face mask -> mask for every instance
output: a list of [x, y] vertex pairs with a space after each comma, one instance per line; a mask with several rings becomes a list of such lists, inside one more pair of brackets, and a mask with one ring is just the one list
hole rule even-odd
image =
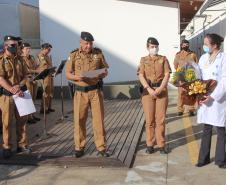
[[159, 50], [159, 48], [150, 48], [149, 50], [149, 54], [152, 55], [157, 55]]
[[205, 45], [203, 45], [203, 51], [206, 53], [210, 53], [211, 51], [209, 47]]
[[12, 54], [15, 55], [17, 52], [17, 46], [13, 44], [13, 45], [8, 46], [7, 50]]

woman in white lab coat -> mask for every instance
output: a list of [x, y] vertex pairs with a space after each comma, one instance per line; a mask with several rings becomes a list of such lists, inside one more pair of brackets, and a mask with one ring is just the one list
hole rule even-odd
[[207, 96], [206, 96], [204, 101], [199, 102], [200, 105], [198, 109], [197, 122], [203, 124], [203, 133], [201, 141], [201, 145], [199, 155], [198, 162], [196, 165], [197, 167], [201, 167], [210, 163], [210, 151], [211, 145], [212, 129], [214, 125], [216, 127], [217, 135], [217, 140], [215, 156], [215, 164], [219, 166], [219, 168], [225, 168], [225, 134], [226, 112], [226, 53], [221, 52], [220, 48], [222, 43], [224, 39], [220, 36], [216, 34], [207, 34], [204, 39], [203, 49], [205, 53], [201, 57], [199, 61], [199, 66], [201, 71], [201, 75], [203, 80], [207, 80], [212, 79], [217, 81], [217, 86], [213, 92]]

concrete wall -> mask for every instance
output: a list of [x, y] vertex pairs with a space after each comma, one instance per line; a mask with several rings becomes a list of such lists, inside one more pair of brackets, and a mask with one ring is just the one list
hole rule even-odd
[[[178, 12], [177, 3], [169, 2], [165, 1], [143, 0], [117, 1], [119, 0], [66, 0], [62, 1], [48, 0], [40, 0], [39, 4], [40, 10], [40, 28], [41, 40], [44, 42], [49, 42], [53, 44], [52, 56], [55, 65], [58, 65], [62, 59], [68, 58], [70, 51], [79, 46], [80, 31], [89, 31], [94, 35], [95, 41], [95, 45], [103, 50], [107, 61], [110, 66], [110, 71], [109, 76], [105, 82], [110, 82], [131, 81], [137, 79], [136, 72], [141, 56], [147, 55], [146, 46], [146, 41], [149, 36], [153, 36], [159, 39], [160, 45], [160, 54], [167, 55], [172, 65], [175, 54], [179, 49], [179, 45], [180, 37], [178, 33]], [[55, 85], [59, 85], [60, 80], [58, 77], [55, 81]], [[68, 83], [64, 78], [64, 86]]]
[[[0, 34], [0, 43], [4, 42], [3, 41], [3, 37], [6, 35], [10, 35], [21, 36], [21, 25], [25, 26], [23, 25], [25, 24], [21, 24], [20, 19], [20, 13], [19, 5], [20, 3], [24, 3], [31, 6], [38, 7], [38, 0], [0, 0], [0, 21], [1, 25]], [[32, 18], [32, 15], [27, 15], [31, 18]]]
[[222, 49], [225, 53], [226, 51], [226, 13], [221, 16], [220, 16], [214, 20], [214, 21], [207, 25], [205, 30], [202, 29], [197, 32], [197, 33], [190, 37], [187, 38], [191, 41], [191, 46], [192, 50], [196, 51], [199, 55], [200, 57], [203, 53], [202, 47], [203, 45], [203, 39], [205, 34], [210, 33], [216, 33], [224, 37], [225, 41], [223, 45], [222, 44]]

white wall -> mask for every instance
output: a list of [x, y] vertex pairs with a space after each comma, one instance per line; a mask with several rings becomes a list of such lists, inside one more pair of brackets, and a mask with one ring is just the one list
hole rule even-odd
[[192, 36], [187, 38], [188, 39], [190, 40], [191, 44], [191, 46], [192, 50], [196, 51], [199, 55], [199, 56], [203, 54], [202, 45], [203, 47], [203, 39], [205, 34], [210, 33], [215, 33], [221, 35], [224, 39], [225, 41], [223, 45], [222, 46], [222, 51], [226, 52], [226, 14], [223, 14], [225, 15], [219, 17], [214, 21], [208, 25], [206, 27], [205, 31], [202, 29], [200, 30]]
[[[172, 64], [175, 53], [179, 50], [178, 15], [177, 3], [167, 2], [168, 1], [140, 0], [127, 1], [109, 0], [66, 0], [62, 1], [50, 0], [40, 0], [39, 4], [40, 8], [40, 30], [42, 42], [49, 42], [53, 44], [52, 56], [56, 65], [59, 64], [60, 60], [68, 58], [70, 51], [79, 46], [80, 31], [89, 31], [94, 35], [95, 41], [95, 45], [102, 49], [110, 66], [110, 73], [105, 82], [131, 81], [137, 79], [136, 72], [139, 61], [141, 56], [147, 55], [146, 46], [146, 41], [149, 36], [154, 36], [160, 41], [160, 54], [166, 55]], [[56, 85], [59, 85], [59, 80], [56, 80]], [[66, 85], [66, 78], [64, 82]]]

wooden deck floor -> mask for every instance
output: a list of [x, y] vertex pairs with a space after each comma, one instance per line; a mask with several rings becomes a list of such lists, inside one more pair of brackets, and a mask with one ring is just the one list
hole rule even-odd
[[37, 165], [45, 164], [60, 165], [92, 166], [121, 166], [131, 167], [135, 156], [137, 146], [141, 136], [144, 123], [143, 112], [139, 98], [138, 100], [111, 100], [105, 101], [105, 125], [107, 145], [107, 149], [111, 154], [111, 158], [105, 158], [97, 156], [97, 152], [95, 147], [92, 128], [91, 119], [90, 114], [87, 123], [87, 144], [85, 150], [85, 155], [81, 158], [78, 159], [73, 156], [74, 148], [73, 131], [74, 131], [72, 111], [69, 115], [69, 117], [66, 121], [56, 124], [52, 129], [48, 130], [51, 137], [43, 141], [36, 141], [31, 144], [33, 151], [31, 155], [19, 154], [14, 155], [10, 160], [6, 160], [0, 159], [0, 163], [20, 164]]

